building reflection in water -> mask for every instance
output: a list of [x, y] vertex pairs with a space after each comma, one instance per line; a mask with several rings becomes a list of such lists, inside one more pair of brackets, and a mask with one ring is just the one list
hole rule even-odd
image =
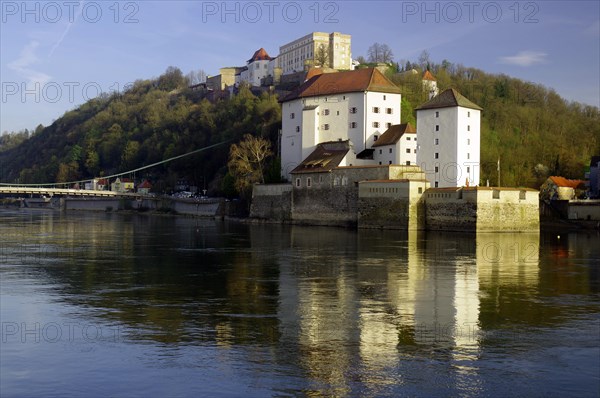
[[[351, 371], [358, 362], [363, 365], [360, 374], [362, 384], [374, 394], [388, 384], [398, 384], [415, 378], [410, 369], [410, 361], [425, 356], [432, 360], [449, 362], [453, 371], [445, 376], [458, 392], [478, 392], [477, 363], [486, 327], [486, 319], [481, 319], [482, 299], [489, 314], [497, 311], [504, 289], [512, 290], [517, 294], [536, 294], [538, 285], [539, 234], [449, 234], [414, 232], [348, 231], [291, 227], [291, 250], [281, 257], [279, 312], [281, 343], [287, 347], [298, 347], [298, 355], [316, 390], [328, 385], [334, 395], [347, 394], [356, 378]], [[397, 369], [396, 375], [391, 379], [389, 369]]]

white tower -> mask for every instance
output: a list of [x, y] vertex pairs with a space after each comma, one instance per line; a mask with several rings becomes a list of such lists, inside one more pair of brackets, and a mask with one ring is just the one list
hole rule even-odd
[[470, 101], [454, 89], [448, 89], [417, 108], [417, 163], [425, 172], [432, 187], [448, 187], [477, 186], [480, 182], [480, 119], [482, 108]]

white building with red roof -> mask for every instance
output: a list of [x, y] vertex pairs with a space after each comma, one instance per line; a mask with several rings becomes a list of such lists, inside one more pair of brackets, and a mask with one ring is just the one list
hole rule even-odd
[[352, 149], [360, 160], [362, 151], [368, 150], [372, 151], [372, 146], [381, 135], [392, 126], [400, 123], [401, 101], [400, 89], [377, 69], [368, 68], [351, 71], [321, 74], [314, 76], [288, 95], [280, 100], [282, 106], [281, 173], [284, 178], [291, 179], [290, 172], [315, 150], [318, 143], [349, 140]]
[[264, 48], [259, 48], [247, 62], [245, 69], [240, 74], [240, 81], [248, 82], [252, 86], [261, 86], [261, 80], [273, 73], [272, 68], [274, 58], [270, 57]]

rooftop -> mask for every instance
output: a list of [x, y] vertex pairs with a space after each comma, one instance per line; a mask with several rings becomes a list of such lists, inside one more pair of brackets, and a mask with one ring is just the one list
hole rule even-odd
[[429, 70], [426, 70], [422, 78], [422, 80], [436, 81], [437, 80], [432, 74]]
[[334, 141], [318, 144], [314, 151], [299, 165], [295, 169], [291, 171], [292, 174], [297, 173], [305, 173], [328, 172], [337, 167], [347, 154], [350, 148], [350, 143], [347, 141]]
[[373, 147], [383, 146], [388, 145], [393, 145], [397, 143], [404, 134], [411, 133], [416, 133], [416, 129], [409, 123], [405, 123], [401, 124], [393, 125], [386, 130], [373, 145]]
[[361, 92], [370, 91], [400, 94], [400, 88], [393, 83], [378, 70], [375, 68], [366, 68], [350, 71], [343, 71], [336, 73], [324, 73], [312, 77], [281, 100], [279, 102], [285, 102], [300, 98], [328, 95], [355, 92]]
[[272, 60], [273, 58], [269, 56], [265, 49], [263, 48], [258, 49], [260, 50], [255, 51], [251, 59], [248, 60], [248, 63], [261, 60]]
[[579, 180], [573, 180], [567, 179], [563, 177], [557, 176], [551, 176], [550, 179], [556, 186], [561, 187], [567, 187], [575, 189], [581, 186], [585, 186], [585, 181]]
[[444, 91], [427, 102], [416, 108], [416, 110], [434, 109], [439, 108], [453, 107], [457, 106], [479, 110], [483, 110], [481, 107], [472, 102], [461, 94], [455, 89], [451, 88]]

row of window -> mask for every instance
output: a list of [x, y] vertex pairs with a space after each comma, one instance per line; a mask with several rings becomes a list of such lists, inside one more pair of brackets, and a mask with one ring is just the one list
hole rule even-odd
[[[436, 111], [435, 114], [435, 118], [439, 118], [439, 116], [440, 112], [438, 111]], [[467, 117], [470, 117], [470, 111], [467, 111]]]
[[[356, 114], [358, 110], [357, 107], [352, 107], [348, 109], [351, 114]], [[321, 113], [325, 116], [330, 115], [330, 110], [328, 109], [324, 109]], [[386, 114], [393, 114], [393, 108], [386, 108]], [[373, 107], [373, 113], [380, 113], [380, 108], [378, 107]], [[291, 112], [293, 113], [290, 113], [290, 119], [295, 119], [295, 113]], [[337, 111], [337, 115], [339, 115], [339, 111]], [[438, 128], [439, 130], [439, 125]]]
[[[439, 125], [435, 125], [435, 131], [438, 132], [440, 131], [440, 127]], [[470, 132], [470, 125], [467, 125], [467, 131]]]

